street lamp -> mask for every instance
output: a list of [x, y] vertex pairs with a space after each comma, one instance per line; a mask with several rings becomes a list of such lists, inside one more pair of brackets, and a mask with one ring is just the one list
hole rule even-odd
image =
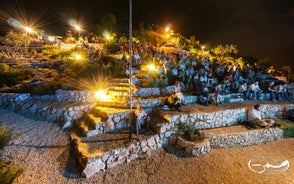
[[78, 34], [79, 38], [80, 36], [81, 27], [79, 25], [75, 25], [75, 29], [77, 30]]
[[31, 34], [29, 33], [33, 33], [33, 29], [30, 27], [24, 27], [24, 29], [27, 33]]

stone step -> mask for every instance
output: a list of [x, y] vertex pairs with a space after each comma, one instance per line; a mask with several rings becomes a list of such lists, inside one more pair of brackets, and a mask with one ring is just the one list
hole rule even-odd
[[117, 83], [128, 83], [129, 85], [129, 78], [122, 78], [124, 79], [118, 78], [114, 78], [116, 79], [112, 79], [112, 82]]
[[245, 127], [246, 126], [240, 125], [234, 125], [236, 126], [231, 126], [212, 129], [200, 130], [209, 141], [212, 148], [217, 148], [236, 147], [249, 146], [251, 145], [263, 143], [280, 139], [284, 138], [283, 137], [283, 130], [279, 128], [275, 127], [269, 128], [261, 128], [250, 130]]
[[121, 91], [125, 91], [129, 92], [130, 88], [129, 86], [113, 86], [115, 85], [111, 86], [108, 90], [109, 91], [110, 90]]
[[101, 124], [105, 123], [106, 119], [102, 118], [103, 117], [98, 117], [93, 114], [89, 113], [91, 114], [87, 114], [85, 120], [86, 121], [87, 121], [94, 127], [96, 128], [94, 129], [99, 129], [101, 128]]
[[102, 131], [98, 129], [94, 129], [96, 128], [92, 126], [88, 121], [82, 120], [77, 124], [78, 131], [84, 136], [89, 137], [97, 135], [102, 133]]
[[108, 89], [108, 94], [115, 97], [116, 96], [122, 96], [126, 97], [130, 96], [130, 95], [129, 91], [119, 90], [110, 89], [109, 91]]
[[119, 115], [124, 114], [124, 115], [129, 113], [129, 109], [123, 108], [116, 108], [100, 106], [96, 105], [98, 106], [95, 106], [92, 110], [92, 112], [96, 115], [102, 117], [100, 118], [108, 119], [109, 117], [113, 117], [115, 115]]
[[[212, 108], [208, 106], [201, 106], [201, 111], [196, 107], [198, 106], [186, 106], [182, 107], [183, 111], [181, 112], [165, 110], [159, 110], [159, 117], [163, 118], [166, 122], [172, 123], [174, 129], [177, 129], [177, 125], [182, 123], [187, 124], [185, 123], [194, 124], [195, 128], [200, 129], [205, 129], [214, 128], [233, 125], [243, 121], [247, 119], [246, 109], [245, 107], [233, 109], [228, 109], [224, 110], [224, 109], [220, 107], [215, 106], [217, 107]], [[186, 112], [189, 111], [189, 113]]]
[[140, 157], [151, 156], [151, 151], [162, 147], [163, 143], [160, 138], [157, 134], [153, 135], [141, 135], [137, 136], [133, 139], [129, 139], [129, 132], [127, 131], [122, 133], [110, 134], [106, 133], [102, 135], [98, 135], [90, 137], [80, 138], [72, 133], [71, 138], [74, 144], [74, 150], [78, 158], [79, 163], [83, 170], [82, 175], [88, 178], [98, 172], [104, 171], [122, 164], [127, 163]]

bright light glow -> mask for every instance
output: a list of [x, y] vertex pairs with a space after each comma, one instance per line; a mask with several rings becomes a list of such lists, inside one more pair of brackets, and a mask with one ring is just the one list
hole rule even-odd
[[95, 98], [100, 101], [108, 102], [112, 100], [110, 99], [113, 98], [109, 95], [107, 95], [105, 90], [99, 90], [95, 92]]
[[107, 32], [104, 32], [103, 34], [106, 39], [109, 40], [111, 39], [111, 35]]
[[170, 38], [170, 34], [169, 33], [165, 35], [166, 38]]
[[78, 31], [82, 30], [81, 29], [81, 27], [79, 25], [75, 25], [75, 29]]
[[51, 42], [55, 41], [55, 40], [54, 36], [48, 36], [48, 40]]
[[76, 60], [81, 60], [82, 58], [83, 57], [79, 54], [75, 54], [73, 55]]
[[165, 28], [165, 32], [169, 32], [170, 31], [170, 27], [169, 26]]
[[148, 69], [151, 71], [156, 71], [156, 66], [154, 64], [150, 64], [149, 66], [148, 64]]
[[25, 31], [29, 33], [32, 33], [33, 31], [34, 30], [30, 27], [24, 27]]

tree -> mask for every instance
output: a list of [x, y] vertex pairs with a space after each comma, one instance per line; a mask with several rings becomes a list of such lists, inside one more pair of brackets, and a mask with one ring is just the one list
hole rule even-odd
[[4, 45], [4, 49], [3, 47], [1, 51], [6, 57], [12, 57], [17, 58], [21, 56], [22, 54], [26, 53], [30, 44], [32, 40], [32, 36], [28, 35], [30, 34], [25, 34], [18, 32], [11, 31], [7, 33], [7, 35], [3, 38], [1, 39]]
[[217, 61], [217, 62], [222, 64], [226, 63], [230, 63], [234, 62], [235, 59], [232, 57], [238, 53], [237, 46], [235, 45], [229, 45], [227, 44], [224, 46], [220, 44], [221, 45], [216, 45], [218, 46], [212, 49], [211, 48], [212, 55]]
[[284, 73], [287, 78], [287, 80], [289, 80], [289, 76], [291, 72], [291, 67], [288, 65], [282, 65], [281, 70], [283, 73], [283, 75]]

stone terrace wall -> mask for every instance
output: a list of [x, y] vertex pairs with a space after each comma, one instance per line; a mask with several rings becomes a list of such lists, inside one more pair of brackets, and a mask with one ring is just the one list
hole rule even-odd
[[208, 138], [210, 143], [211, 148], [223, 147], [221, 148], [230, 147], [241, 147], [246, 146], [263, 143], [264, 142], [269, 142], [275, 140], [282, 139], [283, 137], [283, 130], [279, 128], [271, 128], [267, 129], [257, 129], [244, 132], [232, 133], [228, 134], [214, 135]]
[[93, 101], [92, 103], [62, 102], [55, 101], [56, 98], [53, 96], [31, 96], [27, 93], [21, 94], [8, 93], [0, 94], [0, 106], [2, 106], [13, 110], [18, 111], [27, 115], [33, 115], [54, 123], [57, 122], [61, 124], [64, 128], [72, 125], [73, 121], [81, 117], [85, 113], [90, 111], [96, 105]]
[[[178, 131], [178, 124], [185, 124], [194, 125], [196, 129], [207, 129], [235, 125], [247, 119], [247, 113], [248, 109], [244, 108], [238, 108], [234, 109], [230, 109], [222, 111], [212, 112], [208, 113], [182, 114], [177, 114], [175, 115], [163, 113], [160, 116], [170, 123], [160, 124], [160, 128], [158, 128], [157, 132], [160, 133], [166, 132], [175, 133]], [[288, 109], [294, 109], [294, 104], [262, 104], [261, 107], [262, 114], [262, 118], [281, 118]]]
[[70, 102], [79, 103], [79, 102], [83, 103], [94, 102], [96, 101], [94, 93], [89, 91], [85, 91], [71, 90], [59, 90], [55, 91], [55, 96], [54, 96], [56, 101], [59, 102]]

